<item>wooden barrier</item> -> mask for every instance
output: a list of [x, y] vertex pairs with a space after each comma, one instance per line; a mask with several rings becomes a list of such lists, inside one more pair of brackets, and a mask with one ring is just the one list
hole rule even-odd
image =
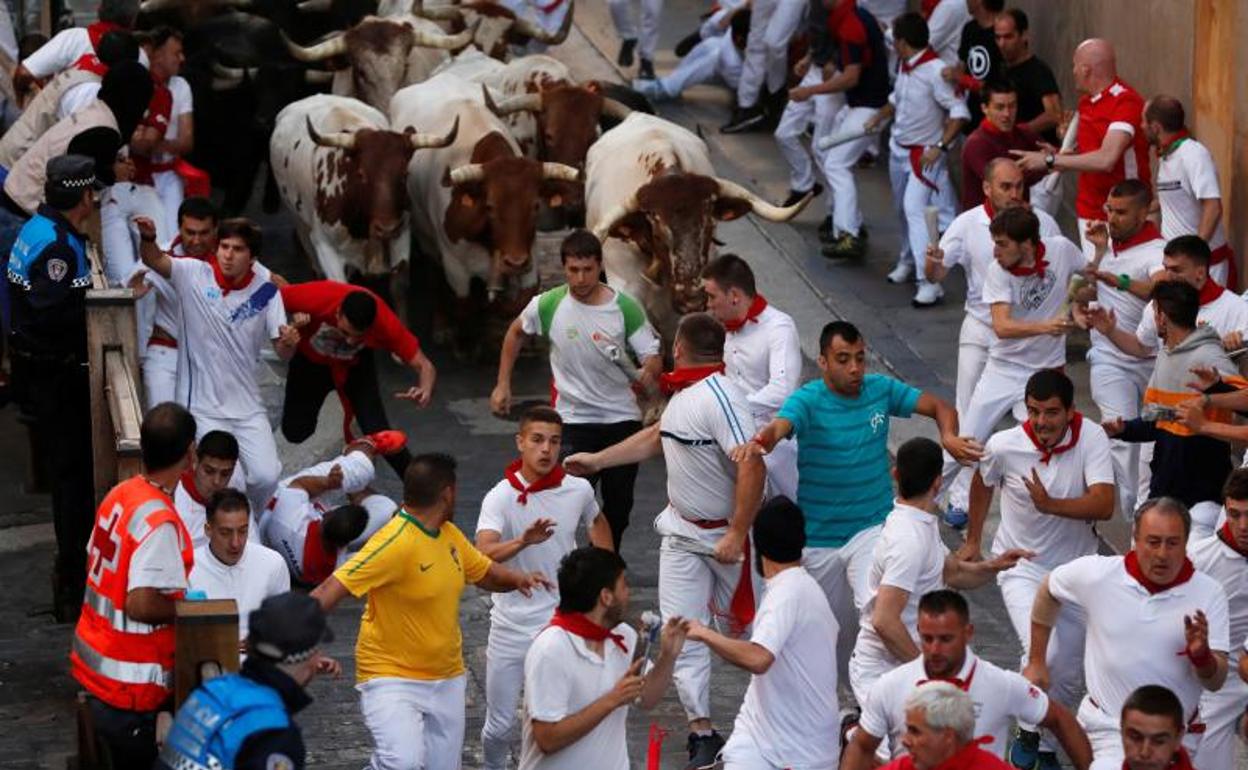
[[199, 601], [180, 601], [176, 603], [175, 642], [174, 711], [178, 708], [190, 693], [203, 681], [217, 675], [239, 671], [239, 640], [237, 603], [232, 599]]

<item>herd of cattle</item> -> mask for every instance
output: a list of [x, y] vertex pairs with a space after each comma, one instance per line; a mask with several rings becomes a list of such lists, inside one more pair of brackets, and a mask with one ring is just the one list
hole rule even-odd
[[514, 308], [538, 283], [532, 250], [539, 223], [587, 227], [604, 240], [604, 262], [610, 282], [641, 300], [659, 330], [668, 340], [680, 315], [702, 306], [697, 276], [714, 251], [716, 224], [751, 212], [779, 222], [795, 217], [807, 201], [782, 209], [714, 173], [706, 144], [692, 132], [654, 115], [635, 93], [612, 84], [576, 81], [565, 64], [543, 53], [508, 57], [514, 46], [561, 43], [571, 29], [572, 0], [560, 27], [552, 32], [488, 0], [430, 7], [408, 0], [148, 0], [142, 6], [151, 23], [171, 20], [186, 30], [187, 76], [196, 95], [197, 148], [192, 161], [209, 171], [226, 193], [226, 210], [242, 210], [265, 159], [272, 173], [265, 204], [274, 207], [277, 194], [295, 219], [299, 240], [321, 274], [335, 280], [383, 280], [418, 262], [425, 268], [412, 275], [445, 283], [445, 308], [460, 318], [479, 316], [490, 306]]

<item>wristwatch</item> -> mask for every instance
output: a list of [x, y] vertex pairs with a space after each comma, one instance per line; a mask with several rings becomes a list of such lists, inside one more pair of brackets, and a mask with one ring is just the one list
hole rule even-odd
[[1053, 153], [1046, 153], [1044, 157], [1044, 161], [1048, 169], [1051, 170], [1054, 168], [1056, 158]]
[[946, 143], [942, 141], [935, 146], [943, 153], [948, 153], [949, 147]]

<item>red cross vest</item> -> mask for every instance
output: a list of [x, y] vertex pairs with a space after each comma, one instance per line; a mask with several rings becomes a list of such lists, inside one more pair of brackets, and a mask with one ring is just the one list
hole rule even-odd
[[175, 641], [173, 625], [150, 625], [129, 618], [125, 613], [130, 561], [137, 548], [157, 527], [170, 522], [176, 527], [184, 571], [188, 576], [194, 559], [190, 536], [176, 513], [171, 497], [140, 475], [114, 486], [100, 505], [88, 549], [88, 572], [83, 605], [70, 654], [72, 675], [91, 695], [117, 708], [137, 712], [154, 711], [171, 696]]

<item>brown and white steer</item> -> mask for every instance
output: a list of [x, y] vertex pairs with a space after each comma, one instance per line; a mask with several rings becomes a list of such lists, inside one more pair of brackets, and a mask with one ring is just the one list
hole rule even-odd
[[472, 30], [468, 29], [456, 35], [448, 35], [432, 21], [409, 15], [384, 17], [369, 16], [351, 28], [311, 46], [302, 46], [286, 38], [287, 48], [293, 57], [304, 62], [320, 62], [334, 59], [345, 60], [348, 66], [335, 78], [333, 90], [336, 94], [355, 97], [380, 110], [386, 110], [394, 94], [406, 85], [424, 80], [450, 56], [448, 52], [464, 48], [472, 42]]
[[527, 45], [531, 40], [546, 45], [558, 45], [565, 40], [572, 26], [574, 8], [572, 0], [568, 0], [566, 13], [559, 28], [553, 32], [545, 29], [535, 21], [517, 16], [514, 11], [491, 0], [475, 0], [471, 2], [448, 5], [423, 5], [417, 0], [412, 4], [412, 14], [429, 19], [448, 22], [453, 31], [471, 30], [474, 45], [488, 55], [503, 61], [508, 60], [508, 45]]
[[714, 255], [716, 223], [735, 219], [752, 212], [772, 221], [789, 221], [805, 207], [811, 196], [788, 208], [773, 206], [739, 185], [715, 176], [706, 144], [689, 130], [655, 116], [634, 112], [616, 128], [604, 133], [589, 149], [586, 165], [586, 224], [603, 242], [604, 266], [611, 284], [638, 299], [666, 342], [670, 343], [681, 315], [705, 308], [699, 273]]
[[407, 261], [410, 253], [410, 227], [406, 184], [408, 163], [418, 149], [425, 153], [454, 142], [457, 133], [454, 117], [418, 125], [440, 129], [443, 133], [418, 133], [410, 122], [397, 132], [381, 112], [352, 98], [328, 95], [315, 95], [290, 104], [279, 113], [270, 143], [270, 163], [283, 200], [297, 221], [297, 233], [322, 274], [331, 280], [346, 281], [353, 272], [372, 277], [389, 273]]

